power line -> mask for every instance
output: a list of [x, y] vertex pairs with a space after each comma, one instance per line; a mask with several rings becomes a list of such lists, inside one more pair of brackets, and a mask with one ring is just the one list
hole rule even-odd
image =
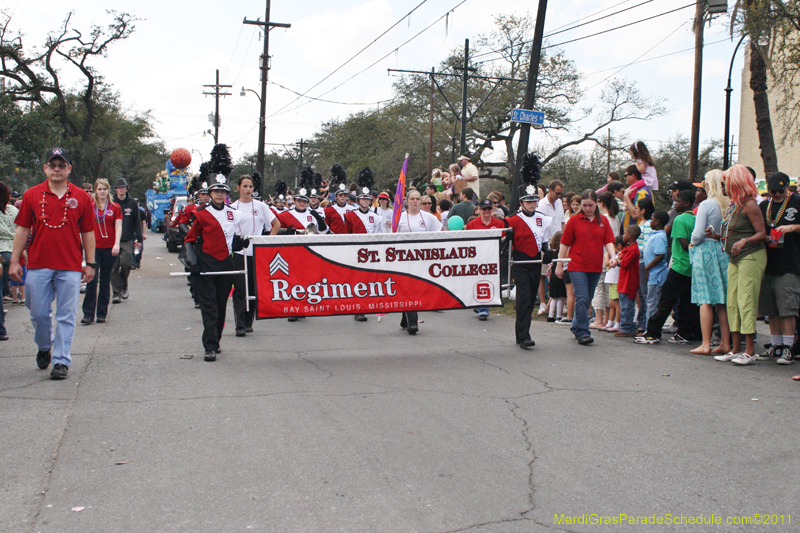
[[375, 43], [398, 25], [429, 0], [423, 0], [408, 13], [400, 19], [354, 55], [347, 60], [333, 71], [302, 94], [278, 110], [277, 112], [269, 116], [273, 116], [292, 104], [297, 101], [300, 97], [305, 96], [312, 90], [328, 79]]
[[[545, 49], [556, 47], [604, 34], [654, 19], [696, 5], [696, 3], [692, 3], [684, 6], [635, 21], [605, 30], [584, 36], [554, 44], [549, 45], [542, 47]], [[499, 53], [513, 48], [513, 46], [498, 49], [483, 54], [495, 53]], [[501, 58], [493, 58], [476, 63], [478, 64], [494, 61]], [[522, 45], [529, 44], [533, 41], [525, 41]], [[632, 6], [630, 9], [638, 6]]]
[[647, 21], [690, 7], [694, 7], [697, 1], [659, 14], [626, 24], [612, 28], [603, 31], [555, 44], [547, 46], [543, 48], [550, 48], [560, 46], [604, 34]]
[[[253, 38], [256, 32], [251, 34], [251, 38], [248, 44], [248, 46], [238, 72], [231, 85], [235, 85], [243, 69], [244, 65], [248, 58], [249, 48], [250, 50], [253, 40]], [[240, 26], [243, 28], [245, 25]]]
[[[694, 46], [680, 50], [646, 59], [636, 61], [625, 65], [621, 65], [585, 74], [585, 76], [590, 76], [618, 69], [618, 68], [651, 61], [694, 50]], [[704, 43], [703, 47], [705, 47], [725, 42], [730, 42], [729, 39], [722, 39], [708, 43]]]
[[687, 21], [683, 21], [676, 29], [661, 40], [645, 52], [638, 57], [633, 61], [623, 66], [618, 70], [604, 79], [597, 83], [586, 89], [587, 91], [603, 83], [625, 69], [639, 61], [643, 57], [649, 53], [654, 49], [660, 45], [669, 38], [686, 25]]
[[[579, 19], [574, 22], [561, 27], [545, 35], [546, 38], [578, 28], [616, 15], [636, 8], [651, 2], [655, 0], [647, 0], [638, 4], [595, 19], [572, 26], [569, 24], [574, 24], [584, 19]], [[492, 50], [474, 55], [474, 58], [477, 58], [494, 53], [499, 53], [511, 49], [516, 45], [508, 47], [502, 48], [498, 50]], [[533, 41], [528, 41], [521, 44], [528, 44]]]
[[237, 37], [233, 52], [232, 53], [228, 64], [222, 76], [223, 78], [224, 79], [229, 69], [235, 55], [236, 50], [237, 50], [241, 35], [242, 34], [243, 26], [240, 26], [240, 31]]
[[[330, 93], [364, 72], [370, 69], [401, 48], [421, 35], [467, 1], [468, 0], [462, 0], [462, 1], [433, 22], [428, 26], [412, 37], [364, 69], [363, 69], [335, 87], [321, 94], [320, 96]], [[283, 112], [284, 113], [288, 113], [311, 102], [309, 101]], [[283, 114], [280, 112], [287, 106], [285, 106], [266, 118], [270, 118], [279, 114]]]
[[311, 100], [334, 104], [345, 105], [357, 105], [366, 106], [379, 105], [379, 104], [391, 101], [391, 99], [374, 102], [343, 102], [312, 97], [304, 95], [294, 90], [272, 81], [269, 81], [270, 84], [275, 85], [280, 88], [293, 93], [301, 97]]
[[577, 19], [562, 26], [557, 27], [552, 31], [557, 31], [562, 29], [570, 25], [584, 20], [624, 4], [628, 3], [633, 0], [624, 0], [618, 3], [593, 13], [581, 18]]

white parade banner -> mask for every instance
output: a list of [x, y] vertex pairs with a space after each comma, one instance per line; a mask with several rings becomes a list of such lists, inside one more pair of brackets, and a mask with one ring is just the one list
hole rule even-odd
[[382, 234], [262, 236], [249, 237], [254, 250], [258, 319], [298, 316], [319, 316], [455, 309], [460, 308], [500, 306], [499, 240], [503, 234], [501, 229], [471, 231]]

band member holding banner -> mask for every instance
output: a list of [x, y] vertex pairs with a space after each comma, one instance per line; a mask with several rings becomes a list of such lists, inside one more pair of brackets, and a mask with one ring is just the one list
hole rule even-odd
[[[540, 261], [549, 241], [555, 232], [551, 217], [547, 217], [535, 210], [538, 204], [539, 159], [532, 153], [523, 156], [523, 165], [521, 172], [523, 184], [519, 188], [520, 210], [510, 217], [503, 219], [510, 229], [506, 233], [506, 238], [513, 241], [513, 261]], [[534, 306], [534, 298], [540, 283], [541, 263], [528, 263], [512, 265], [512, 274], [516, 287], [516, 318], [515, 327], [516, 343], [521, 347], [527, 349], [536, 345], [531, 338], [530, 333], [531, 318]]]
[[[315, 211], [324, 219], [326, 218], [325, 211], [321, 206], [322, 194], [322, 177], [320, 173], [312, 171], [311, 167], [307, 167], [312, 174], [310, 181], [312, 184], [309, 195], [309, 209]], [[320, 233], [327, 233], [331, 230], [329, 226], [325, 231], [320, 231]]]
[[[442, 231], [442, 224], [436, 217], [429, 213], [421, 211], [421, 195], [419, 191], [413, 190], [408, 193], [406, 198], [408, 205], [407, 210], [401, 213], [397, 227], [397, 233], [410, 232]], [[418, 332], [418, 312], [414, 311], [402, 312], [401, 327], [406, 329], [409, 334], [413, 335]]]
[[293, 228], [295, 232], [310, 233], [325, 233], [328, 228], [324, 218], [317, 212], [308, 208], [309, 205], [308, 188], [300, 186], [294, 195], [295, 204], [292, 208], [279, 214], [278, 218], [282, 227]]
[[330, 227], [330, 231], [335, 234], [343, 234], [347, 233], [344, 221], [345, 213], [357, 209], [347, 203], [349, 192], [347, 184], [346, 172], [340, 164], [334, 164], [331, 168], [331, 176], [329, 188], [334, 191], [335, 203], [324, 210], [326, 219]]
[[[286, 227], [289, 231], [307, 233], [326, 233], [328, 229], [325, 219], [317, 212], [308, 208], [309, 202], [308, 194], [310, 189], [303, 185], [312, 185], [308, 183], [304, 184], [301, 179], [301, 186], [296, 191], [294, 195], [295, 206], [289, 210], [279, 214], [278, 218], [282, 226]], [[293, 316], [288, 318], [288, 322], [295, 322], [302, 317]]]
[[[504, 228], [504, 223], [499, 219], [493, 216], [494, 207], [490, 199], [485, 199], [479, 202], [480, 216], [470, 222], [466, 226], [466, 230], [479, 230], [497, 228]], [[484, 321], [488, 320], [489, 314], [489, 307], [481, 307], [476, 309], [480, 321]]]
[[[251, 176], [243, 175], [237, 180], [237, 187], [239, 194], [239, 199], [230, 206], [241, 213], [241, 219], [237, 227], [237, 233], [244, 236], [261, 235], [267, 232], [276, 236], [281, 226], [280, 222], [266, 204], [252, 198], [255, 188], [254, 181]], [[234, 279], [233, 303], [235, 319], [235, 333], [237, 337], [242, 337], [253, 331], [252, 326], [256, 307], [255, 302], [250, 305], [248, 310], [245, 287], [245, 277], [236, 275]], [[255, 266], [252, 246], [233, 254], [234, 270], [244, 270], [246, 260], [248, 272], [247, 283], [247, 294], [255, 296]]]
[[[346, 230], [348, 234], [365, 234], [384, 233], [386, 229], [386, 225], [383, 218], [376, 213], [371, 209], [372, 199], [371, 192], [371, 188], [374, 183], [374, 177], [370, 167], [366, 167], [359, 172], [357, 196], [358, 209], [348, 212], [345, 216], [345, 220]], [[356, 314], [354, 320], [361, 322], [367, 321], [366, 314]]]
[[196, 209], [194, 213], [195, 221], [184, 241], [185, 259], [188, 267], [199, 266], [200, 274], [197, 288], [204, 329], [201, 339], [205, 350], [205, 361], [215, 361], [220, 351], [220, 340], [225, 321], [227, 301], [233, 284], [233, 275], [202, 275], [202, 273], [234, 271], [232, 252], [241, 250], [250, 243], [235, 233], [241, 221], [242, 213], [225, 204], [225, 199], [230, 190], [225, 176], [219, 173], [208, 187], [211, 198], [211, 202]]

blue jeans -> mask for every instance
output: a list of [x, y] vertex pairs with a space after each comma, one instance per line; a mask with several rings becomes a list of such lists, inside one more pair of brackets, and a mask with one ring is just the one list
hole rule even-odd
[[662, 289], [662, 285], [647, 285], [647, 322], [656, 313], [658, 309], [658, 305], [661, 295]]
[[[34, 329], [34, 339], [39, 350], [47, 350], [52, 348], [52, 364], [71, 365], [70, 349], [73, 340], [80, 295], [80, 286], [82, 273], [77, 271], [42, 269], [28, 269], [25, 285], [26, 291], [26, 302]], [[56, 299], [55, 333], [53, 331], [52, 303]]]
[[577, 339], [590, 336], [588, 312], [589, 306], [601, 274], [600, 272], [582, 272], [569, 270], [569, 274], [573, 287], [575, 298], [575, 302], [572, 323], [570, 330]]
[[640, 304], [636, 327], [641, 330], [646, 330], [646, 322], [649, 308], [647, 298], [649, 287], [647, 284], [645, 266], [643, 262], [639, 264], [640, 274], [639, 292], [640, 296]]
[[[620, 312], [621, 316], [620, 325], [620, 331], [628, 334], [636, 332], [636, 324], [634, 323], [635, 307], [635, 298], [629, 298], [626, 294], [620, 293], [619, 296]], [[642, 312], [640, 309], [640, 315]]]
[[489, 308], [487, 307], [480, 307], [476, 309], [479, 316], [489, 316]]

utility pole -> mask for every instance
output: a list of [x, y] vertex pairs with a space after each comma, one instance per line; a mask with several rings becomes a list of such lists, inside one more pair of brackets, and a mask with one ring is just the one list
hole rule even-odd
[[689, 176], [686, 178], [693, 183], [697, 181], [699, 151], [699, 138], [701, 103], [702, 77], [703, 43], [703, 39], [705, 10], [705, 1], [697, 0], [694, 24], [695, 42], [694, 81], [693, 90], [692, 122], [691, 127]]
[[610, 174], [611, 170], [611, 131], [609, 127], [608, 131], [607, 144], [607, 176]]
[[220, 97], [231, 95], [231, 93], [225, 92], [220, 92], [220, 89], [225, 88], [231, 88], [233, 85], [220, 85], [219, 80], [219, 71], [217, 68], [216, 73], [216, 83], [213, 85], [203, 85], [203, 87], [209, 87], [214, 89], [214, 92], [205, 92], [202, 94], [207, 95], [214, 96], [216, 101], [215, 103], [214, 126], [214, 138], [215, 144], [219, 144], [219, 128], [220, 124], [219, 107], [219, 103]]
[[[245, 18], [242, 24], [259, 26], [263, 28], [264, 36], [264, 44], [263, 53], [260, 58], [259, 67], [261, 71], [261, 86], [258, 147], [256, 168], [259, 173], [264, 177], [265, 137], [266, 99], [269, 65], [270, 61], [269, 50], [269, 32], [273, 27], [290, 28], [290, 24], [270, 22], [270, 8], [271, 0], [266, 0], [265, 22], [261, 22], [259, 18], [255, 21], [250, 21]], [[258, 192], [263, 199], [263, 190]], [[262, 190], [263, 188], [263, 178], [262, 180]]]
[[[532, 46], [529, 70], [523, 109], [533, 110], [537, 86], [547, 4], [547, 0], [539, 0], [534, 36]], [[523, 157], [527, 152], [528, 148], [530, 131], [530, 124], [523, 123], [520, 128], [520, 138], [518, 144], [511, 190], [511, 205], [512, 211], [516, 211], [519, 204], [519, 187], [521, 183], [520, 169], [522, 165]]]
[[461, 121], [460, 152], [461, 155], [465, 154], [466, 150], [466, 136], [467, 114], [467, 94], [469, 77], [469, 73], [477, 69], [469, 67], [469, 39], [465, 39], [464, 52], [463, 81], [462, 98]]
[[[465, 60], [464, 67], [455, 67], [455, 70], [464, 70], [464, 74], [437, 72], [432, 68], [430, 72], [426, 71], [395, 69], [386, 69], [390, 72], [430, 75], [432, 83], [432, 94], [434, 86], [444, 98], [456, 121], [461, 123], [460, 154], [466, 153], [466, 126], [479, 111], [503, 81], [512, 82], [523, 82], [527, 80], [498, 77], [488, 77], [468, 74], [477, 70], [468, 66], [469, 48], [469, 40], [465, 39]], [[467, 114], [467, 101], [468, 83], [470, 78], [497, 81], [489, 92], [482, 100], [471, 114]], [[462, 107], [459, 114], [436, 79], [437, 76], [460, 78], [463, 82], [462, 95]], [[432, 145], [433, 94], [431, 100], [431, 132], [429, 136], [429, 141]], [[455, 148], [455, 123], [454, 121], [453, 138], [453, 151]]]
[[434, 105], [434, 100], [435, 82], [434, 78], [435, 74], [435, 68], [431, 67], [431, 81], [430, 104], [429, 131], [428, 159], [427, 164], [427, 168], [428, 182], [431, 178], [432, 172], [432, 162], [433, 140], [433, 127]]

